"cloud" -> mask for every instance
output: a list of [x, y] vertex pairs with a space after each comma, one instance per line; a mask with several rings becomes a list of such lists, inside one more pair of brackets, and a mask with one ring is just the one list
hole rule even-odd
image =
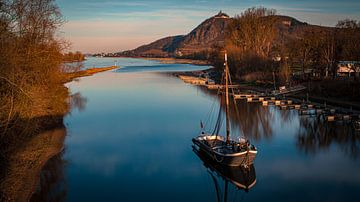
[[187, 34], [188, 33], [205, 19], [215, 14], [209, 11], [203, 11], [195, 12], [188, 10], [164, 10], [137, 12], [102, 12], [99, 17], [89, 18], [91, 19], [71, 20], [63, 26], [62, 31], [64, 37], [73, 43], [72, 49], [88, 52], [97, 52], [101, 51], [110, 52], [131, 49], [135, 48], [145, 43], [149, 43], [153, 41], [167, 36]]
[[110, 1], [103, 1], [99, 2], [83, 2], [82, 5], [85, 6], [91, 6], [95, 7], [104, 6], [149, 6], [149, 4], [144, 2], [126, 2]]
[[360, 18], [358, 15], [350, 14], [336, 13], [332, 13], [330, 16], [328, 13], [314, 12], [309, 12], [291, 11], [287, 12], [285, 11], [281, 13], [287, 15], [288, 15], [293, 17], [301, 21], [310, 23], [311, 24], [326, 26], [335, 26], [339, 20], [342, 20], [348, 18], [360, 20]]
[[[346, 3], [334, 2], [330, 1], [327, 5], [323, 1], [307, 2], [300, 1], [283, 3], [255, 2], [250, 0], [246, 0], [240, 3], [238, 1], [228, 0], [217, 1], [203, 0], [187, 1], [189, 0], [175, 1], [155, 0], [150, 2], [141, 0], [131, 1], [121, 1], [109, 0], [111, 1], [93, 2], [84, 1], [76, 2], [74, 7], [64, 3], [68, 8], [66, 15], [69, 21], [62, 30], [66, 39], [67, 38], [74, 43], [73, 47], [81, 48], [80, 44], [86, 44], [87, 51], [96, 52], [97, 49], [110, 52], [115, 51], [134, 48], [144, 42], [149, 43], [153, 40], [162, 37], [173, 35], [186, 34], [206, 19], [214, 15], [220, 10], [232, 16], [239, 14], [249, 7], [256, 6], [261, 6], [277, 9], [279, 14], [293, 16], [299, 20], [314, 24], [329, 26], [334, 26], [338, 20], [348, 18], [359, 19], [358, 9], [360, 5], [360, 2], [350, 2]], [[113, 43], [107, 49], [103, 47], [111, 40], [115, 40], [120, 43], [115, 46]], [[134, 44], [131, 46], [128, 42], [133, 40]], [[105, 43], [99, 44], [99, 39]], [[255, 5], [260, 3], [263, 5]]]

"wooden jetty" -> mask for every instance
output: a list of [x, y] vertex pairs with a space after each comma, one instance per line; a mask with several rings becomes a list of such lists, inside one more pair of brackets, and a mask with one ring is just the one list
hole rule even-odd
[[353, 120], [360, 120], [360, 115], [353, 115], [345, 110], [340, 109], [324, 105], [301, 101], [294, 99], [289, 99], [279, 98], [282, 96], [267, 96], [263, 94], [255, 93], [243, 93], [239, 94], [233, 94], [234, 98], [238, 99], [242, 99], [249, 103], [253, 102], [257, 102], [262, 104], [262, 106], [275, 106], [282, 110], [297, 110], [300, 116], [312, 116], [323, 117], [325, 121], [330, 122], [337, 122], [348, 123], [353, 122], [354, 126], [359, 123]]
[[[285, 99], [285, 95], [298, 92], [307, 89], [303, 86], [297, 86], [287, 89], [282, 87], [278, 90], [274, 91], [270, 94], [259, 93], [254, 91], [248, 91], [245, 93], [239, 93], [231, 95], [236, 99], [240, 99], [244, 100], [249, 103], [260, 103], [263, 107], [270, 106], [275, 106], [282, 110], [297, 110], [300, 116], [313, 116], [322, 117], [325, 121], [330, 122], [335, 122], [350, 123], [353, 125], [354, 129], [360, 132], [360, 115], [355, 113], [351, 109], [350, 111], [342, 108], [338, 108], [327, 106], [326, 103], [324, 105], [318, 104], [302, 101], [295, 99]], [[216, 84], [211, 80], [207, 78], [191, 76], [179, 75], [179, 78], [183, 80], [184, 82], [197, 85], [202, 85], [206, 87], [211, 90], [215, 90], [219, 89], [224, 88], [224, 85]], [[240, 85], [230, 85], [229, 88], [233, 88], [237, 89], [240, 88]]]
[[198, 85], [203, 85], [207, 84], [207, 80], [206, 78], [191, 76], [179, 75], [179, 78], [185, 82], [186, 83], [188, 83]]
[[[225, 87], [224, 85], [216, 84], [208, 84], [204, 85], [209, 89], [211, 90], [215, 90], [225, 88]], [[235, 89], [240, 88], [240, 85], [228, 85], [228, 88], [231, 89], [231, 88]]]
[[280, 87], [279, 90], [276, 90], [272, 91], [272, 95], [279, 96], [279, 95], [283, 95], [295, 93], [305, 90], [306, 90], [306, 87], [301, 85], [297, 85], [299, 86], [295, 86], [293, 87], [287, 88], [284, 86]]

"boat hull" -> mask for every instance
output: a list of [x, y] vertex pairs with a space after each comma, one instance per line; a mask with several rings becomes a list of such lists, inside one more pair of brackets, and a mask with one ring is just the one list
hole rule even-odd
[[197, 148], [193, 148], [194, 153], [203, 161], [205, 167], [209, 168], [212, 171], [214, 171], [225, 179], [232, 183], [233, 184], [238, 188], [243, 189], [247, 191], [253, 187], [256, 183], [256, 179], [255, 168], [253, 164], [249, 165], [249, 167], [247, 168], [231, 166], [223, 165], [219, 164], [211, 158], [202, 150], [198, 150]]
[[243, 151], [233, 152], [227, 152], [227, 153], [220, 151], [222, 150], [221, 148], [226, 145], [224, 141], [220, 140], [215, 144], [219, 144], [218, 145], [214, 147], [209, 146], [209, 145], [206, 140], [202, 140], [202, 139], [198, 137], [199, 138], [193, 138], [193, 143], [197, 146], [200, 151], [202, 151], [215, 161], [221, 164], [229, 166], [245, 166], [252, 165], [255, 159], [257, 152], [257, 151], [252, 149]]

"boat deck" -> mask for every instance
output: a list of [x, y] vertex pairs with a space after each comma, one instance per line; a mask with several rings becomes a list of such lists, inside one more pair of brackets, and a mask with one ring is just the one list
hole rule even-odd
[[202, 140], [203, 143], [214, 150], [220, 153], [226, 154], [230, 154], [247, 151], [247, 147], [246, 144], [242, 144], [234, 142], [231, 142], [228, 146], [225, 141], [220, 140], [216, 139], [212, 139], [210, 140]]

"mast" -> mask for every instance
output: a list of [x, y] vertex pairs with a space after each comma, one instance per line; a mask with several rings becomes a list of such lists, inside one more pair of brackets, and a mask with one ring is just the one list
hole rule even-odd
[[229, 74], [229, 70], [227, 60], [227, 53], [225, 49], [225, 55], [224, 53], [225, 59], [225, 64], [224, 62], [225, 68], [225, 79], [226, 85], [225, 83], [226, 93], [225, 92], [226, 100], [226, 144], [229, 144], [230, 142], [230, 132], [229, 115], [229, 88], [228, 83], [229, 77], [228, 79]]

